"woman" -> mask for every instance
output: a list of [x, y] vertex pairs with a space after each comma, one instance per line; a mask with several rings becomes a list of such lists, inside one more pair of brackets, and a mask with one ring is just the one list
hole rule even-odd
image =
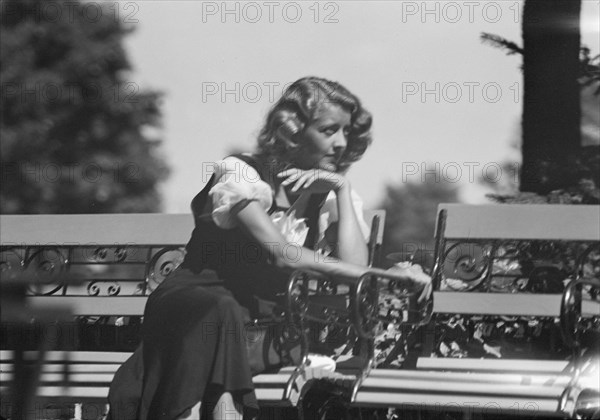
[[[371, 117], [356, 97], [341, 85], [321, 78], [307, 77], [293, 83], [269, 112], [258, 140], [258, 149], [255, 154], [228, 157], [215, 165], [215, 171], [206, 188], [195, 197], [192, 204], [196, 227], [186, 248], [187, 254], [180, 268], [170, 276], [150, 295], [145, 311], [142, 337], [143, 359], [130, 360], [115, 377], [111, 392], [112, 403], [123, 391], [123, 384], [132, 384], [131, 372], [136, 372], [142, 387], [125, 386], [129, 390], [141, 391], [138, 419], [169, 419], [198, 418], [201, 410], [215, 419], [252, 417], [258, 409], [242, 330], [245, 323], [260, 312], [259, 299], [275, 300], [277, 293], [282, 291], [291, 269], [315, 270], [334, 276], [358, 277], [366, 270], [367, 258], [366, 238], [368, 230], [363, 221], [360, 203], [344, 174], [352, 163], [360, 158], [370, 143]], [[114, 419], [120, 415], [112, 409]], [[143, 365], [143, 380], [139, 369]]]

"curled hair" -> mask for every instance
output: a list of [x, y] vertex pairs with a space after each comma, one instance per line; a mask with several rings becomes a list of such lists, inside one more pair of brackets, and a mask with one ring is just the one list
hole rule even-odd
[[296, 81], [286, 89], [267, 115], [265, 123], [258, 137], [258, 154], [270, 161], [289, 162], [295, 151], [301, 146], [297, 141], [296, 134], [301, 133], [313, 120], [319, 105], [326, 103], [335, 103], [350, 113], [351, 119], [347, 141], [347, 147], [338, 166], [338, 171], [343, 172], [352, 163], [360, 159], [372, 141], [370, 129], [372, 122], [371, 114], [363, 108], [358, 98], [339, 83], [316, 77], [306, 77]]

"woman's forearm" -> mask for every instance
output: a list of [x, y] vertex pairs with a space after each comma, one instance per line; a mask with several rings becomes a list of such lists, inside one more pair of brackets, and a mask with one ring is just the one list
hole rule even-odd
[[368, 252], [366, 244], [352, 202], [350, 183], [345, 183], [337, 192], [337, 202], [339, 219], [338, 223], [337, 254], [341, 260], [361, 265], [367, 265], [368, 261]]
[[[357, 279], [367, 271], [384, 274], [383, 270], [369, 269], [362, 261], [342, 260], [327, 256], [296, 244], [287, 242], [260, 205], [253, 200], [238, 210], [236, 216], [240, 223], [240, 227], [250, 234], [269, 254], [273, 264], [281, 268], [291, 270], [312, 270], [331, 276]], [[387, 277], [394, 276], [400, 281], [407, 281], [411, 277], [409, 272], [401, 270], [395, 274], [386, 273]], [[360, 242], [364, 251], [366, 261], [366, 247], [361, 235]], [[361, 233], [357, 221], [355, 232]], [[354, 213], [353, 207], [349, 209]], [[341, 222], [344, 217], [340, 217]]]
[[[263, 249], [267, 251], [273, 264], [281, 268], [293, 270], [312, 270], [335, 276], [352, 277], [357, 277], [367, 269], [366, 264], [361, 260], [355, 261], [348, 259], [343, 262], [339, 259], [327, 256], [296, 244], [287, 242], [265, 212], [257, 202], [253, 201], [238, 209], [236, 215], [241, 227], [251, 235]], [[361, 238], [362, 244], [365, 241]]]

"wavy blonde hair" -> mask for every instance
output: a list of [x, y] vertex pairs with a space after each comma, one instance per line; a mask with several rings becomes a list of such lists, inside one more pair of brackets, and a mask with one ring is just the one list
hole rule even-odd
[[360, 159], [372, 141], [371, 133], [372, 117], [370, 113], [362, 107], [360, 100], [342, 85], [326, 79], [314, 77], [306, 77], [296, 81], [284, 91], [281, 98], [276, 102], [267, 115], [265, 123], [258, 137], [258, 154], [269, 162], [282, 164], [289, 163], [293, 157], [295, 151], [300, 147], [297, 134], [301, 133], [313, 120], [317, 109], [322, 103], [333, 103], [338, 105], [349, 112], [351, 116], [351, 124], [347, 138], [347, 147], [338, 165], [338, 172], [343, 172], [354, 162]]

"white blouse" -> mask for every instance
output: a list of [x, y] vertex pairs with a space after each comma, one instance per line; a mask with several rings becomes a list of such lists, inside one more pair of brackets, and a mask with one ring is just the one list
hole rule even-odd
[[[233, 207], [243, 201], [257, 201], [265, 211], [269, 210], [273, 202], [273, 193], [271, 187], [261, 179], [257, 171], [245, 162], [235, 157], [228, 157], [215, 163], [215, 182], [209, 193], [212, 205], [211, 217], [217, 226], [226, 229], [236, 228], [237, 221], [231, 213]], [[278, 211], [272, 214], [271, 218], [288, 242], [303, 244], [308, 231], [305, 218], [296, 218], [293, 210], [289, 212]], [[328, 255], [331, 251], [324, 242], [325, 233], [328, 227], [339, 220], [336, 195], [333, 191], [328, 194], [319, 214], [317, 243], [320, 251]], [[351, 193], [352, 202], [364, 238], [368, 241], [369, 229], [363, 218], [363, 202], [353, 189]]]

